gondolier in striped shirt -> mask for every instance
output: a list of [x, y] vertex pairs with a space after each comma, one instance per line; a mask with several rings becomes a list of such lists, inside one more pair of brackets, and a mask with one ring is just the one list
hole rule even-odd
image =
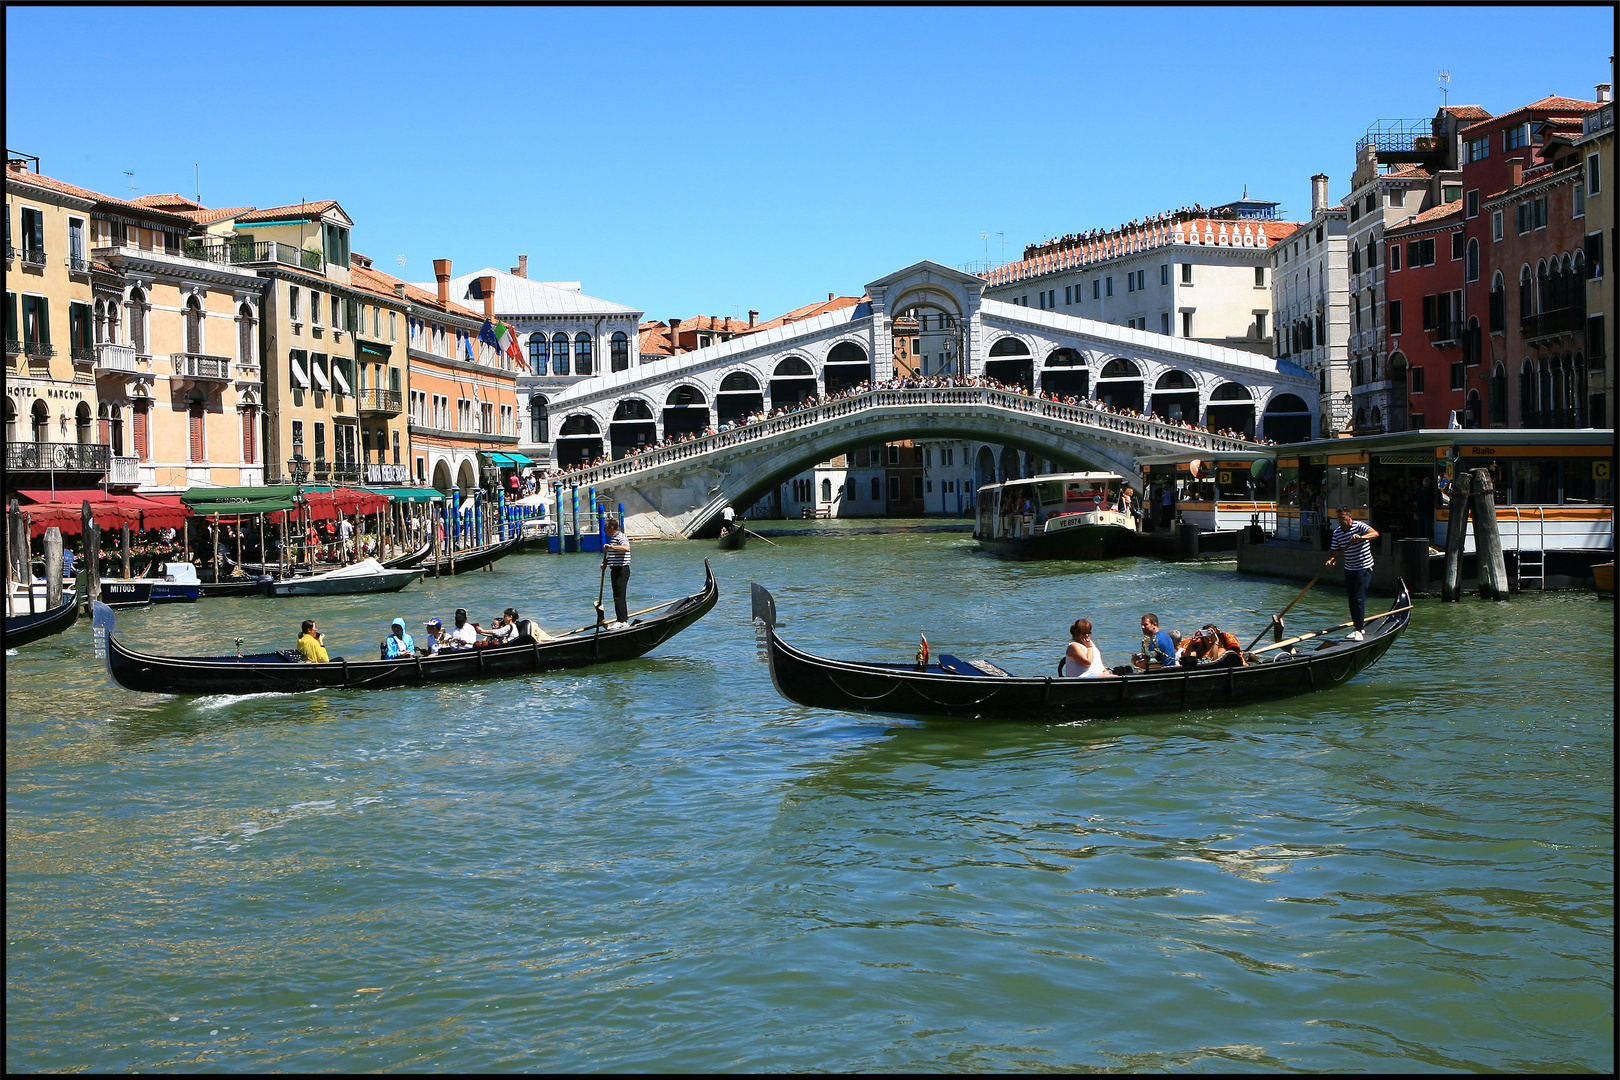
[[[1338, 523], [1332, 532], [1331, 547], [1335, 553], [1343, 552], [1342, 562], [1349, 603], [1349, 612], [1355, 627], [1347, 639], [1359, 641], [1364, 639], [1365, 601], [1374, 563], [1370, 541], [1379, 538], [1380, 534], [1367, 523], [1354, 521], [1350, 507], [1340, 506], [1337, 511]], [[1336, 554], [1329, 557], [1326, 564], [1332, 566], [1341, 557]]]
[[618, 518], [610, 517], [605, 520], [606, 540], [603, 546], [604, 561], [609, 568], [616, 613], [616, 622], [608, 625], [606, 629], [614, 629], [624, 626], [628, 622], [627, 585], [630, 574], [631, 554], [629, 544]]

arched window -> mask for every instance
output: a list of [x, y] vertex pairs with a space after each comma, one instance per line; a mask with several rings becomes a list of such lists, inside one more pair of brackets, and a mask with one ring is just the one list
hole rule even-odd
[[1008, 336], [998, 339], [992, 346], [989, 353], [990, 357], [1031, 355], [1027, 345], [1021, 340], [1015, 337]]
[[1468, 391], [1463, 422], [1466, 428], [1476, 428], [1481, 426], [1481, 407], [1479, 391], [1476, 389]]
[[630, 363], [628, 341], [627, 335], [621, 331], [615, 331], [610, 340], [610, 352], [611, 370], [619, 371], [628, 369]]
[[873, 477], [870, 483], [871, 499], [874, 501], [882, 501], [882, 489], [880, 477]]
[[579, 332], [575, 338], [574, 374], [586, 376], [593, 374], [592, 361], [592, 338], [587, 332]]
[[832, 498], [832, 487], [830, 479], [824, 477], [821, 482], [821, 501], [826, 502], [830, 502]]
[[111, 445], [110, 406], [104, 402], [98, 405], [99, 435], [98, 442], [102, 445]]
[[129, 329], [129, 343], [137, 354], [147, 354], [145, 307], [145, 294], [139, 287], [131, 290], [128, 303], [129, 313], [128, 325]]
[[1114, 358], [1104, 365], [1101, 375], [1101, 379], [1126, 378], [1141, 378], [1141, 372], [1135, 363], [1123, 358]]
[[36, 399], [31, 411], [33, 441], [37, 443], [48, 442], [49, 436], [50, 411], [48, 405], [42, 400]]
[[653, 419], [652, 409], [644, 400], [637, 398], [628, 398], [621, 401], [616, 408], [613, 418], [613, 422], [634, 421], [647, 421]]
[[565, 333], [558, 332], [553, 335], [552, 342], [552, 353], [553, 375], [569, 375], [569, 339]]
[[1534, 313], [1533, 298], [1533, 278], [1531, 269], [1527, 263], [1521, 267], [1520, 279], [1520, 309], [1519, 314], [1521, 319], [1526, 318]]
[[1479, 277], [1479, 244], [1477, 238], [1471, 238], [1468, 242], [1466, 252], [1466, 281], [1476, 281]]
[[244, 304], [239, 306], [238, 317], [238, 363], [251, 366], [255, 361], [255, 322], [251, 308]]
[[528, 344], [530, 368], [532, 372], [538, 375], [546, 373], [548, 361], [548, 342], [545, 333], [535, 333], [530, 336]]
[[8, 396], [4, 400], [5, 436], [7, 442], [18, 442], [16, 435], [17, 414], [16, 407], [12, 399]]
[[[549, 441], [548, 432], [548, 399], [542, 395], [535, 395], [531, 397], [529, 409], [531, 430], [530, 441], [534, 443], [545, 443]], [[543, 336], [537, 335], [540, 339], [541, 348], [546, 347]], [[531, 350], [534, 345], [531, 338]]]
[[703, 406], [707, 404], [705, 396], [700, 388], [687, 384], [681, 384], [671, 391], [667, 398], [666, 405], [672, 407]]
[[106, 341], [106, 303], [98, 298], [94, 304], [94, 341], [99, 344]]
[[1083, 366], [1086, 362], [1084, 356], [1076, 350], [1069, 348], [1059, 348], [1050, 353], [1044, 363], [1046, 367], [1064, 367]]
[[1378, 406], [1373, 406], [1370, 413], [1371, 424], [1376, 427], [1382, 423], [1381, 411]]
[[1196, 383], [1188, 373], [1173, 369], [1162, 374], [1156, 382], [1155, 389], [1160, 391], [1169, 390], [1196, 390]]
[[719, 387], [720, 392], [759, 392], [760, 388], [758, 381], [748, 372], [736, 371], [725, 376]]
[[600, 427], [594, 417], [586, 414], [574, 414], [565, 418], [560, 430], [560, 437], [592, 435], [600, 435]]
[[1550, 309], [1550, 302], [1551, 279], [1549, 269], [1545, 259], [1538, 262], [1536, 274], [1536, 290], [1537, 312], [1544, 312]]
[[1211, 401], [1237, 401], [1248, 402], [1252, 401], [1252, 396], [1248, 388], [1240, 384], [1228, 382], [1217, 386], [1211, 395]]
[[187, 353], [203, 353], [203, 312], [200, 300], [194, 295], [188, 298], [185, 307], [185, 345]]
[[830, 350], [826, 362], [830, 364], [843, 363], [867, 363], [867, 356], [864, 350], [857, 344], [848, 341], [839, 343]]
[[81, 401], [77, 407], [75, 415], [76, 425], [76, 441], [81, 444], [88, 444], [92, 441], [93, 433], [92, 415], [89, 403]]
[[1505, 330], [1505, 286], [1503, 274], [1498, 270], [1493, 277], [1492, 286], [1489, 298], [1489, 320], [1488, 324], [1490, 332], [1501, 332]]
[[775, 369], [774, 376], [778, 378], [789, 377], [808, 377], [813, 375], [813, 370], [807, 361], [799, 357], [789, 357], [779, 362]]
[[1492, 424], [1505, 424], [1507, 419], [1507, 373], [1504, 365], [1498, 361], [1493, 370], [1489, 385], [1490, 396], [1489, 409]]

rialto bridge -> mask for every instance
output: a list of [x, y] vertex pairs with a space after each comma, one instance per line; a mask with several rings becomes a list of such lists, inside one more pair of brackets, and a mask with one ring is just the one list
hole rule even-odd
[[[1254, 354], [987, 299], [983, 279], [926, 260], [870, 283], [862, 303], [574, 385], [546, 404], [555, 460], [564, 468], [607, 456], [602, 466], [574, 469], [561, 480], [624, 504], [633, 534], [698, 535], [727, 503], [743, 508], [779, 482], [843, 450], [898, 439], [970, 438], [1017, 447], [1052, 461], [1137, 475], [1136, 458], [1194, 447], [1209, 450], [1251, 448], [1251, 443], [1036, 397], [1042, 391], [1284, 442], [1301, 441], [1315, 432], [1316, 381], [1297, 366]], [[1028, 391], [1022, 394], [983, 387], [872, 391], [740, 427], [743, 417], [847, 391], [863, 382], [878, 385], [911, 371], [923, 376], [981, 376]], [[725, 430], [656, 450], [631, 450], [712, 428]]]

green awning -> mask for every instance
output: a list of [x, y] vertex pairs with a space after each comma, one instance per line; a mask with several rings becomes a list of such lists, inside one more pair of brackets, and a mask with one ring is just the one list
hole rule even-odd
[[361, 489], [377, 494], [384, 495], [402, 502], [423, 502], [446, 499], [446, 495], [433, 488], [395, 487], [387, 487], [375, 486]]
[[382, 345], [364, 341], [360, 341], [358, 346], [361, 353], [383, 358], [388, 358], [391, 354], [391, 347], [387, 345]]
[[181, 494], [181, 500], [195, 515], [248, 515], [272, 512], [293, 508], [300, 489], [295, 485], [199, 488]]
[[503, 452], [484, 451], [494, 464], [518, 467], [523, 466], [531, 466], [535, 464], [532, 460], [523, 455]]

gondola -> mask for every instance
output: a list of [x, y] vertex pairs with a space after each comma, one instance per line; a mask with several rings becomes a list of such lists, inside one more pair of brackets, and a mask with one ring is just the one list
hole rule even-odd
[[431, 555], [433, 543], [429, 540], [416, 550], [382, 561], [382, 565], [388, 569], [405, 569], [414, 568]]
[[747, 543], [748, 533], [746, 529], [738, 524], [728, 530], [723, 528], [717, 540], [717, 546], [719, 550], [742, 550]]
[[[5, 620], [3, 647], [8, 650], [64, 631], [77, 621], [81, 603], [79, 592], [79, 581], [68, 583], [63, 601], [58, 607], [34, 612], [25, 612], [7, 616]], [[24, 594], [21, 598], [25, 604], [28, 596]]]
[[112, 679], [126, 689], [150, 693], [199, 694], [293, 693], [322, 689], [376, 689], [503, 678], [630, 659], [641, 656], [684, 630], [714, 607], [719, 591], [706, 561], [706, 580], [700, 592], [661, 605], [621, 629], [588, 627], [554, 638], [524, 636], [510, 643], [419, 657], [355, 660], [335, 658], [326, 663], [304, 663], [293, 650], [238, 656], [210, 657], [167, 657], [129, 649], [114, 636], [114, 613], [103, 605], [95, 605], [95, 645], [98, 658], [105, 657]]
[[1247, 705], [1332, 689], [1366, 669], [1390, 648], [1408, 625], [1412, 601], [1404, 583], [1389, 613], [1368, 618], [1365, 641], [1330, 637], [1332, 630], [1297, 638], [1295, 647], [1260, 649], [1254, 662], [1244, 667], [1211, 666], [1091, 679], [1013, 676], [984, 660], [964, 661], [945, 654], [921, 671], [915, 665], [862, 663], [827, 659], [792, 647], [778, 637], [774, 597], [760, 585], [753, 585], [753, 618], [764, 625], [772, 681], [785, 698], [810, 707], [911, 718], [938, 717], [1049, 722], [1103, 719], [1143, 713], [1177, 713]]
[[505, 541], [479, 548], [455, 553], [453, 557], [447, 554], [436, 560], [428, 559], [417, 567], [425, 577], [439, 577], [457, 575], [481, 569], [518, 550], [522, 537], [513, 537]]

